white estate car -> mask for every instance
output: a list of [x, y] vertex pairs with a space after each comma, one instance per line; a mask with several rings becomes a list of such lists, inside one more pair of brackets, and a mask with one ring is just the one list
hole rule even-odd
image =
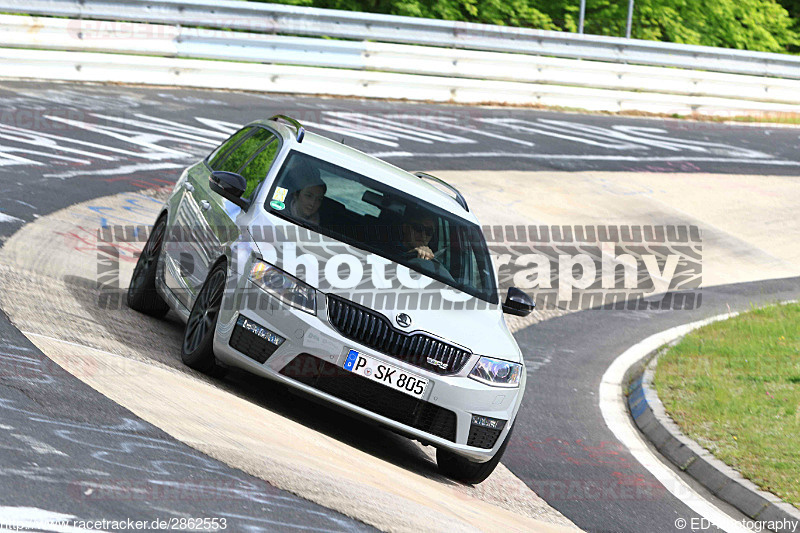
[[306, 131], [293, 119], [280, 115], [244, 126], [203, 160], [184, 171], [155, 223], [135, 269], [127, 296], [130, 308], [158, 317], [173, 309], [186, 323], [181, 359], [191, 367], [211, 374], [232, 365], [277, 381], [437, 449], [437, 462], [442, 473], [466, 483], [480, 483], [494, 470], [506, 448], [525, 387], [526, 374], [521, 351], [505, 325], [502, 312], [525, 316], [533, 309], [532, 299], [512, 286], [501, 305], [491, 258], [478, 222], [458, 190], [425, 173], [412, 174], [356, 150]]

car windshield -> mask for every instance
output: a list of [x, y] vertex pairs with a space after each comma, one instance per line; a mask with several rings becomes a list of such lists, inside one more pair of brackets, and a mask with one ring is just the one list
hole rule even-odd
[[479, 226], [426, 202], [360, 174], [306, 154], [292, 150], [281, 170], [270, 193], [265, 208], [271, 213], [328, 236], [391, 260], [492, 304], [498, 303], [496, 284], [486, 243]]

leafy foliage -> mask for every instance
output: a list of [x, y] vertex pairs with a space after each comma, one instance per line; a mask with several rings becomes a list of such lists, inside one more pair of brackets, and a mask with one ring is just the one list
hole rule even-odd
[[[772, 52], [785, 52], [800, 50], [800, 0], [709, 0], [701, 2], [694, 0], [635, 0], [632, 33], [633, 38]], [[513, 26], [550, 30], [577, 31], [580, 0], [268, 0], [279, 3], [326, 8]], [[626, 28], [628, 0], [586, 0], [585, 33], [624, 37]]]
[[[793, 30], [800, 36], [800, 0], [779, 0], [781, 5], [788, 11], [789, 15], [793, 21]], [[795, 43], [794, 45], [789, 47], [789, 50], [796, 53], [800, 51], [800, 43]]]

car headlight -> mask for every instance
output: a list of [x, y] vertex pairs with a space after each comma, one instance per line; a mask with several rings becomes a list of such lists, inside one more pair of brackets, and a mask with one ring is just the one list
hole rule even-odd
[[481, 357], [469, 375], [473, 379], [493, 386], [506, 387], [515, 387], [519, 386], [522, 370], [522, 366], [519, 364], [487, 357]]
[[249, 279], [260, 288], [272, 296], [289, 305], [295, 307], [316, 316], [316, 289], [272, 265], [256, 259], [251, 269]]

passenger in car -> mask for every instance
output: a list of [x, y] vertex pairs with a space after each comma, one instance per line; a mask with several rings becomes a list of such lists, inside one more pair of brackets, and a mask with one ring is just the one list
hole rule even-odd
[[293, 176], [294, 193], [292, 192], [288, 203], [289, 213], [292, 217], [318, 226], [320, 222], [319, 210], [323, 199], [327, 190], [327, 186], [319, 176], [319, 172], [315, 169], [298, 167]]

